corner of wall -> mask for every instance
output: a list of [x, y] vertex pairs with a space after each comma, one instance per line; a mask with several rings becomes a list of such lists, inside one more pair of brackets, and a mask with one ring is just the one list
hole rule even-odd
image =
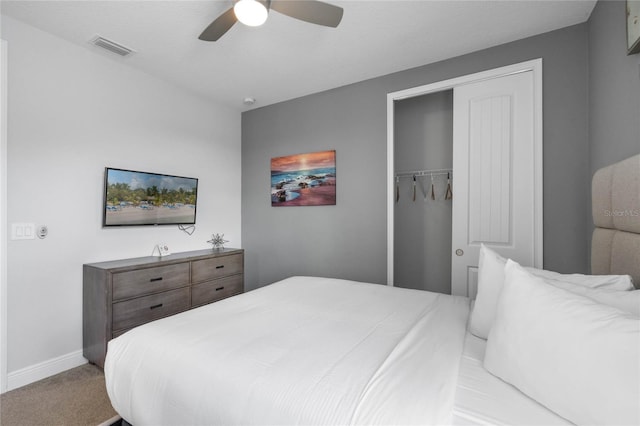
[[6, 227], [7, 221], [6, 217], [7, 213], [6, 205], [7, 195], [7, 187], [6, 183], [7, 173], [7, 85], [7, 41], [0, 39], [0, 156], [0, 393], [6, 392], [7, 386], [7, 286], [7, 258]]

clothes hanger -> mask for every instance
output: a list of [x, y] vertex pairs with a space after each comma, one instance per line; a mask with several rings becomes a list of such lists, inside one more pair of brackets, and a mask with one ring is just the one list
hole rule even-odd
[[445, 200], [449, 200], [452, 199], [452, 193], [450, 179], [450, 173], [447, 173], [447, 187], [445, 195]]
[[431, 179], [431, 199], [434, 200], [435, 200], [434, 182], [433, 174], [430, 175]]
[[415, 203], [416, 195], [416, 177], [417, 176], [413, 175], [413, 200]]

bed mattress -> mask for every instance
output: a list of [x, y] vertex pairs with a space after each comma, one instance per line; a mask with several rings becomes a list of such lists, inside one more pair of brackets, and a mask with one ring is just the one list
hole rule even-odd
[[469, 310], [468, 298], [326, 278], [294, 277], [244, 294], [141, 326], [109, 342], [105, 371], [107, 390], [115, 409], [124, 419], [137, 426], [171, 424], [244, 424], [450, 424]]

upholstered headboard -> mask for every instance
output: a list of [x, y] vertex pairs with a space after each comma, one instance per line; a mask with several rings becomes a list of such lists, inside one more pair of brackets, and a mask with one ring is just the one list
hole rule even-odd
[[636, 155], [618, 163], [600, 169], [594, 175], [592, 183], [592, 210], [595, 227], [592, 239], [591, 270], [592, 274], [627, 274], [632, 275], [636, 288], [640, 288], [640, 155]]

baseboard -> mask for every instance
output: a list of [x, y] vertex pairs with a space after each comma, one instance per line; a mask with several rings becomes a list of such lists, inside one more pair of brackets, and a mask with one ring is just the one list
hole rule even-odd
[[99, 426], [123, 426], [123, 419], [118, 414], [110, 419], [98, 425]]
[[8, 373], [7, 378], [7, 391], [9, 391], [60, 373], [69, 369], [77, 367], [87, 363], [87, 361], [82, 354], [82, 349], [56, 358], [45, 361], [41, 363], [26, 367], [16, 371]]

